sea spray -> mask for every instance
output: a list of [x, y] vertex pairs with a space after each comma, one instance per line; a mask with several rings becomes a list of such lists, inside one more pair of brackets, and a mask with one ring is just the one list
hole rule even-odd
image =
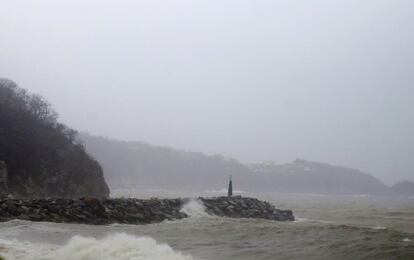
[[205, 208], [205, 207], [201, 201], [197, 199], [192, 198], [185, 204], [183, 206], [180, 211], [181, 212], [186, 214], [190, 217], [203, 217], [210, 216], [206, 213]]
[[55, 259], [67, 260], [78, 259], [99, 260], [97, 259], [116, 260], [185, 260], [189, 260], [193, 258], [190, 256], [185, 256], [178, 252], [174, 252], [172, 248], [169, 245], [159, 244], [153, 239], [149, 237], [138, 237], [122, 233], [118, 233], [105, 238], [98, 240], [94, 238], [89, 238], [78, 236], [73, 237], [65, 246], [52, 253], [52, 254], [44, 259], [50, 260]]
[[6, 239], [0, 239], [0, 256], [4, 257], [7, 260], [37, 260], [44, 259], [41, 257], [47, 255], [51, 252], [57, 248], [54, 245], [45, 243], [33, 243], [26, 241], [22, 241], [15, 239], [10, 240]]
[[101, 239], [89, 237], [75, 236], [70, 239], [67, 244], [60, 247], [48, 244], [40, 244], [16, 241], [0, 241], [6, 249], [4, 255], [7, 260], [71, 260], [75, 259], [84, 260], [176, 260], [194, 260], [191, 256], [184, 255], [179, 252], [175, 252], [169, 245], [163, 244], [158, 244], [153, 238], [147, 237], [139, 237], [122, 233], [117, 233]]

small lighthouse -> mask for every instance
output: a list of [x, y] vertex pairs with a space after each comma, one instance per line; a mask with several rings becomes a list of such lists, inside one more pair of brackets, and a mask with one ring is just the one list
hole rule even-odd
[[232, 179], [232, 175], [230, 175], [228, 190], [228, 197], [231, 197], [233, 194]]

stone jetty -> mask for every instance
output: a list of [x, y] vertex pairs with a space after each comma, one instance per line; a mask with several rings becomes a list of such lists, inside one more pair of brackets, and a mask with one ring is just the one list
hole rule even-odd
[[206, 212], [211, 215], [215, 215], [220, 216], [236, 218], [257, 218], [273, 220], [280, 221], [294, 221], [295, 219], [292, 210], [284, 210], [276, 209], [274, 206], [267, 202], [259, 200], [255, 198], [242, 197], [238, 196], [234, 196], [232, 197], [204, 198], [199, 198], [203, 203], [206, 208]]
[[[191, 199], [158, 199], [156, 198], [147, 200], [118, 198], [108, 199], [85, 198], [77, 199], [63, 199], [59, 198], [22, 200], [18, 199], [5, 198], [0, 200], [0, 221], [5, 221], [16, 219], [35, 221], [43, 221], [63, 223], [104, 224], [118, 223], [129, 224], [143, 224], [158, 223], [165, 220], [183, 219], [189, 216], [180, 209]], [[219, 216], [235, 218], [257, 218], [281, 221], [293, 221], [294, 217], [292, 211], [288, 210], [279, 210], [269, 203], [253, 198], [248, 198], [236, 196], [232, 197], [198, 198], [199, 203], [204, 204], [206, 213]]]

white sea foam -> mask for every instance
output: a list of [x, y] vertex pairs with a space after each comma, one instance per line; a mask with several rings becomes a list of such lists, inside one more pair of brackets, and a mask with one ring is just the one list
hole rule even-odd
[[325, 220], [313, 219], [299, 217], [295, 215], [295, 220], [293, 222], [297, 223], [306, 222], [310, 222], [326, 224], [334, 224], [334, 222]]
[[408, 238], [405, 238], [401, 241], [406, 242], [412, 242], [412, 240]]
[[[206, 190], [203, 192], [210, 193], [226, 194], [228, 193], [228, 189], [224, 188], [223, 188], [219, 190]], [[233, 190], [233, 194], [241, 194], [245, 193], [245, 191], [239, 190]]]
[[0, 239], [0, 256], [4, 257], [8, 260], [17, 260], [42, 259], [41, 257], [49, 254], [55, 249], [53, 245], [43, 244], [38, 244], [27, 242], [16, 240], [12, 240]]
[[313, 221], [311, 220], [306, 218], [302, 218], [298, 217], [295, 216], [295, 221], [293, 222], [304, 222]]
[[208, 215], [205, 210], [205, 207], [202, 202], [197, 199], [191, 199], [181, 208], [180, 212], [182, 212], [186, 214], [191, 217], [204, 217], [208, 216]]
[[375, 226], [371, 227], [371, 229], [378, 230], [386, 230], [387, 228], [388, 227], [378, 226]]
[[70, 239], [68, 243], [63, 246], [59, 247], [55, 245], [25, 242], [15, 240], [11, 241], [7, 240], [0, 240], [0, 255], [3, 255], [8, 260], [56, 260], [54, 259], [65, 260], [79, 259], [86, 260], [99, 260], [103, 259], [108, 260], [192, 260], [193, 258], [174, 251], [169, 245], [159, 244], [153, 239], [149, 237], [140, 237], [129, 235], [122, 233], [118, 233], [102, 239], [88, 238], [90, 237], [75, 236]]

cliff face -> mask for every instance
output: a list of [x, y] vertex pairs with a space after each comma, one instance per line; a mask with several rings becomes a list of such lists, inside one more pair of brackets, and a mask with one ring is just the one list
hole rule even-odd
[[17, 197], [79, 197], [84, 196], [105, 197], [109, 195], [109, 190], [105, 182], [102, 169], [98, 162], [87, 154], [82, 144], [76, 141], [76, 132], [57, 121], [57, 115], [43, 98], [37, 95], [29, 94], [24, 90], [19, 88], [12, 81], [0, 79], [0, 160], [6, 162], [8, 173], [8, 192]]

